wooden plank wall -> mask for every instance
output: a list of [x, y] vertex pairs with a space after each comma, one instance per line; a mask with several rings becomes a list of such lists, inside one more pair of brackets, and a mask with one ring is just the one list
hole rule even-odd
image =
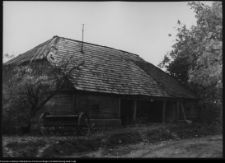
[[74, 96], [71, 94], [65, 93], [61, 93], [56, 95], [45, 104], [46, 110], [47, 111], [51, 113], [49, 114], [58, 115], [71, 115], [75, 113], [75, 109]]
[[176, 101], [167, 101], [166, 105], [165, 116], [165, 123], [172, 123], [177, 122], [177, 118], [176, 111], [177, 110]]
[[[78, 97], [78, 108], [79, 112], [83, 111], [87, 112], [90, 118], [109, 119], [119, 119], [119, 99], [120, 98], [111, 96], [103, 95], [84, 94], [79, 94]], [[99, 105], [99, 113], [95, 113], [93, 109], [93, 105]]]

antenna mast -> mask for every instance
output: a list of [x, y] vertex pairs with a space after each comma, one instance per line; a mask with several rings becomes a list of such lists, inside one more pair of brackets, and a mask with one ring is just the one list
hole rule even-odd
[[82, 32], [82, 42], [81, 51], [83, 54], [83, 33], [84, 29], [84, 25], [83, 23]]

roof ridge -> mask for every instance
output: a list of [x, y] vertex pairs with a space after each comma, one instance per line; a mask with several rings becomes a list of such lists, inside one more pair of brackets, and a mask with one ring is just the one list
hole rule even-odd
[[[136, 54], [122, 50], [110, 47], [96, 44], [87, 42], [83, 42], [83, 43], [84, 43], [88, 44], [102, 47], [112, 49], [117, 51], [121, 51], [121, 52], [130, 54], [135, 55], [141, 58], [138, 54]], [[52, 36], [54, 37], [52, 38], [57, 37], [69, 40], [78, 42], [82, 43], [82, 42], [82, 41], [77, 40], [63, 37], [59, 36], [55, 35], [57, 36]]]
[[22, 55], [34, 49], [43, 45], [49, 41], [53, 39], [53, 38], [50, 39], [40, 44], [29, 50], [23, 53], [18, 55], [18, 56], [21, 55]]
[[[12, 61], [7, 62], [7, 65], [14, 64], [18, 65], [27, 61], [45, 59], [49, 51], [55, 54], [55, 58], [58, 59], [66, 57], [67, 54], [75, 55], [75, 57], [84, 57], [86, 63], [83, 68], [81, 72], [81, 77], [76, 78], [76, 72], [73, 73], [72, 79], [74, 80], [73, 84], [78, 83], [79, 88], [74, 85], [77, 90], [111, 93], [115, 94], [126, 95], [140, 95], [157, 97], [174, 98], [195, 98], [186, 88], [182, 89], [179, 88], [183, 86], [175, 79], [171, 78], [171, 76], [154, 65], [148, 62], [143, 59], [138, 55], [117, 49], [99, 45], [95, 44], [89, 43], [84, 42], [87, 54], [85, 55], [80, 54], [80, 46], [82, 42], [77, 40], [74, 40], [58, 36], [54, 36], [50, 40], [46, 41], [17, 57]], [[58, 50], [58, 52], [50, 50], [54, 45]]]
[[16, 59], [20, 56], [24, 55], [29, 52], [35, 49], [36, 48], [41, 47], [42, 46], [48, 42], [50, 42], [55, 36], [54, 37], [40, 44], [29, 50], [25, 52], [20, 54], [13, 58], [4, 63], [3, 65], [8, 65], [8, 62], [11, 62]]

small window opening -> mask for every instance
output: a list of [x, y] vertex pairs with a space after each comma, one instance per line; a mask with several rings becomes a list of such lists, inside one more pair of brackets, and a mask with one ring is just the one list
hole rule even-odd
[[95, 113], [99, 113], [100, 107], [98, 104], [94, 104], [93, 107], [93, 112]]

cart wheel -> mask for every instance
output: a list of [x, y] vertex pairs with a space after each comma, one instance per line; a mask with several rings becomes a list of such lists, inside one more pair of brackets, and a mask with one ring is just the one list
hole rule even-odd
[[83, 112], [79, 114], [78, 123], [78, 132], [80, 133], [77, 133], [81, 136], [85, 136], [89, 135], [90, 131], [90, 121], [88, 115], [85, 113]]
[[94, 122], [91, 126], [91, 130], [93, 134], [97, 133], [98, 131], [99, 126], [95, 123]]
[[39, 121], [38, 126], [40, 135], [45, 136], [46, 134], [47, 131], [48, 133], [48, 127], [45, 127], [43, 124], [45, 120], [46, 115], [50, 115], [50, 113], [48, 112], [44, 112], [46, 113], [41, 114], [40, 118], [39, 116]]

